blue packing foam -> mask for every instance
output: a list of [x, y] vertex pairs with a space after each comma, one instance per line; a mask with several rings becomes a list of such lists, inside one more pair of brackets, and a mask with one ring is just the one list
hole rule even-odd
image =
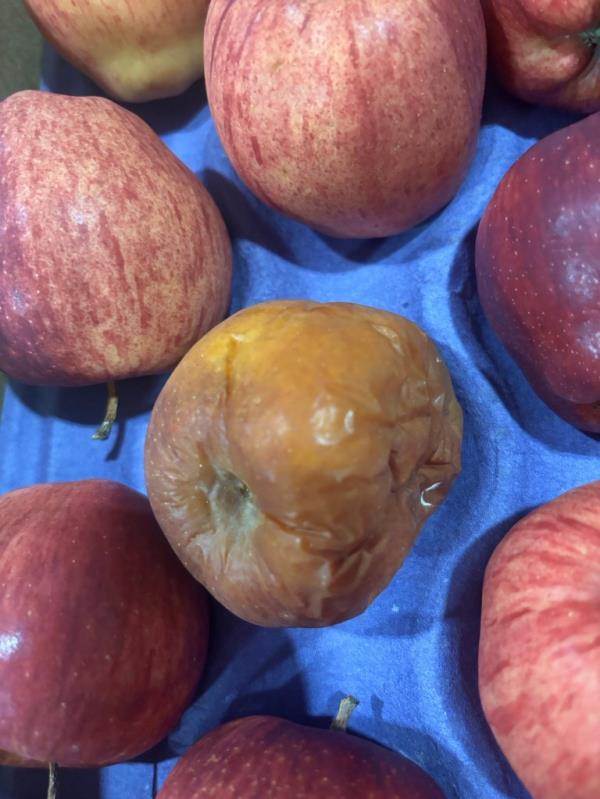
[[[222, 211], [234, 243], [235, 260], [232, 310], [275, 298], [308, 298], [321, 301], [340, 300], [368, 304], [405, 315], [423, 327], [436, 341], [450, 369], [465, 414], [464, 469], [445, 503], [426, 525], [409, 557], [386, 591], [359, 617], [331, 629], [270, 630], [246, 624], [213, 603], [209, 665], [196, 699], [168, 740], [135, 762], [98, 770], [62, 772], [60, 799], [151, 799], [180, 755], [203, 734], [224, 721], [246, 714], [275, 714], [303, 723], [326, 725], [343, 694], [352, 693], [362, 701], [352, 718], [351, 729], [405, 754], [431, 773], [450, 799], [526, 799], [527, 795], [494, 742], [481, 710], [475, 678], [483, 569], [496, 544], [520, 515], [568, 489], [600, 476], [599, 443], [560, 420], [537, 398], [487, 324], [477, 298], [472, 257], [476, 225], [497, 184], [511, 164], [539, 138], [571, 122], [575, 117], [519, 103], [489, 83], [476, 158], [456, 198], [432, 219], [405, 234], [382, 240], [342, 241], [323, 236], [264, 207], [237, 178], [221, 146], [209, 114], [203, 84], [196, 84], [180, 98], [133, 107], [207, 186]], [[104, 388], [64, 389], [8, 386], [1, 425], [0, 492], [39, 482], [102, 477], [116, 479], [144, 491], [142, 452], [149, 411], [165, 378], [133, 380], [121, 386], [120, 422], [108, 443], [93, 442], [90, 437], [105, 408]], [[48, 49], [45, 56], [44, 88], [70, 94], [98, 94], [98, 90]], [[37, 799], [45, 794], [45, 773], [1, 769], [0, 799]]]

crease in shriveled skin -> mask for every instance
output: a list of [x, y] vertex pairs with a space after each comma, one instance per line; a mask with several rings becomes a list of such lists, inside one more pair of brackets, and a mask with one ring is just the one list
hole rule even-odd
[[[459, 469], [462, 419], [449, 377], [431, 340], [409, 321], [385, 312], [353, 305], [281, 301], [241, 311], [207, 336], [186, 356], [158, 398], [146, 441], [146, 476], [149, 495], [160, 524], [186, 566], [224, 604], [246, 619], [272, 625], [314, 625], [331, 623], [358, 613], [386, 586], [408, 552], [423, 522], [442, 500]], [[228, 490], [229, 507], [215, 507], [215, 478]], [[394, 335], [381, 334], [384, 324]]]
[[124, 0], [78, 0], [74, 3], [63, 0], [24, 0], [26, 8], [46, 37], [63, 56], [98, 83], [107, 93], [124, 101], [138, 102], [173, 96], [182, 92], [203, 74], [203, 32], [209, 0], [185, 2], [178, 0], [145, 0], [135, 3]]
[[573, 0], [566, 2], [531, 0], [484, 0], [483, 4], [489, 31], [489, 46], [498, 78], [512, 91], [523, 99], [564, 108], [568, 110], [590, 113], [600, 110], [600, 64], [598, 33], [600, 26], [600, 4], [595, 0]]

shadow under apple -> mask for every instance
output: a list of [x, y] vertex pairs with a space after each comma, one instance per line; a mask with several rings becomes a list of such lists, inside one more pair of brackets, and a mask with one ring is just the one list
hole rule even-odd
[[[0, 768], [0, 796], [7, 799], [39, 799], [46, 796], [48, 785], [48, 773], [46, 769], [32, 769]], [[102, 799], [100, 771], [94, 769], [59, 769], [57, 778], [59, 799], [69, 799], [74, 796], [83, 799]]]
[[[25, 406], [39, 416], [58, 418], [90, 428], [89, 432], [91, 436], [102, 420], [106, 409], [107, 393], [106, 385], [98, 385], [77, 387], [33, 386], [10, 380], [9, 384], [11, 390]], [[116, 385], [119, 398], [118, 416], [109, 443], [111, 447], [107, 455], [108, 461], [117, 458], [124, 442], [127, 420], [139, 416], [149, 414], [168, 374], [119, 381]]]
[[486, 771], [490, 780], [501, 793], [514, 799], [529, 799], [529, 795], [512, 770], [498, 746], [484, 716], [480, 701], [478, 685], [478, 652], [483, 581], [486, 566], [495, 548], [515, 523], [533, 508], [526, 507], [501, 522], [489, 528], [469, 546], [455, 567], [450, 580], [444, 617], [448, 630], [449, 647], [448, 656], [457, 671], [457, 679], [449, 680], [446, 701], [451, 713], [461, 708], [461, 715], [468, 719], [468, 724], [454, 724], [454, 730], [473, 754], [473, 760], [487, 765]]
[[482, 127], [496, 125], [511, 130], [522, 138], [539, 139], [582, 118], [582, 115], [545, 107], [540, 114], [541, 107], [521, 100], [512, 96], [500, 86], [492, 74], [488, 73], [484, 98], [482, 122]]

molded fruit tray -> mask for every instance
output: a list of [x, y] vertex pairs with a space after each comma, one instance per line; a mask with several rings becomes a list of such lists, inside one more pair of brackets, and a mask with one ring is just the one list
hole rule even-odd
[[[491, 552], [513, 522], [530, 509], [568, 489], [599, 477], [598, 441], [561, 421], [536, 397], [484, 320], [476, 293], [473, 264], [475, 228], [485, 206], [508, 167], [537, 139], [573, 121], [575, 117], [525, 105], [488, 86], [477, 156], [457, 197], [436, 217], [404, 235], [377, 241], [340, 241], [320, 235], [267, 209], [237, 180], [219, 142], [207, 108], [203, 85], [197, 84], [183, 96], [134, 108], [204, 182], [222, 211], [233, 240], [235, 259], [232, 310], [272, 298], [308, 298], [322, 301], [341, 300], [369, 304], [403, 314], [421, 325], [436, 341], [449, 368], [465, 414], [464, 467], [447, 500], [425, 526], [411, 555], [386, 591], [358, 618], [328, 629], [272, 630], [247, 625], [213, 604], [209, 664], [197, 698], [166, 742], [136, 762], [94, 771], [62, 772], [60, 799], [151, 799], [176, 760], [192, 742], [221, 722], [242, 715], [270, 713], [325, 726], [343, 694], [350, 693], [361, 699], [350, 729], [406, 754], [433, 775], [450, 799], [526, 799], [527, 795], [504, 760], [482, 716], [476, 682], [477, 650], [482, 575]], [[0, 492], [37, 482], [112, 477], [143, 491], [142, 453], [149, 411], [164, 379], [140, 379], [121, 385], [120, 421], [107, 443], [90, 440], [104, 409], [105, 389], [51, 389], [9, 384], [2, 414]], [[46, 774], [1, 769], [0, 799], [28, 799], [45, 795]], [[56, 92], [87, 94], [97, 91], [52, 53], [45, 62], [45, 86]]]

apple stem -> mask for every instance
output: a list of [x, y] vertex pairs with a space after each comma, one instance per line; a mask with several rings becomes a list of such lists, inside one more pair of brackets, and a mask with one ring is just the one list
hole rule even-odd
[[114, 382], [110, 381], [107, 384], [107, 403], [105, 415], [101, 424], [92, 437], [93, 440], [107, 440], [110, 434], [113, 425], [117, 418], [118, 406], [118, 396], [116, 386]]
[[589, 46], [595, 46], [600, 44], [600, 28], [589, 30], [580, 34], [585, 44]]
[[57, 799], [57, 783], [56, 768], [56, 764], [50, 762], [48, 765], [49, 774], [48, 785], [47, 799]]
[[330, 729], [336, 731], [346, 732], [348, 723], [353, 712], [359, 703], [359, 700], [352, 696], [347, 696], [341, 700], [337, 714], [330, 726]]

